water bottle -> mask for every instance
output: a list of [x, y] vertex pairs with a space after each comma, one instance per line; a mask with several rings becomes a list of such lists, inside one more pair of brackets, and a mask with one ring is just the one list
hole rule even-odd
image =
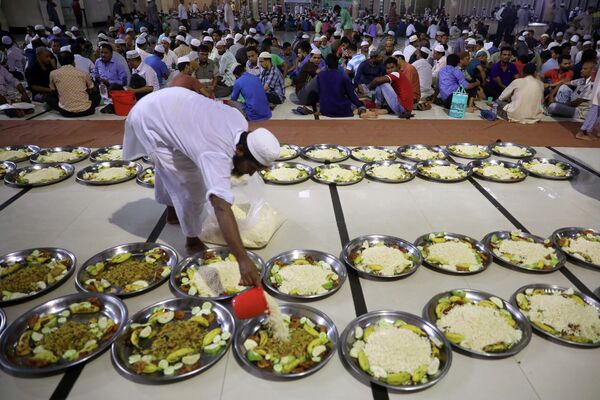
[[498, 104], [495, 100], [492, 104], [492, 111], [495, 116], [497, 116]]
[[105, 84], [103, 83], [102, 82], [99, 86], [100, 95], [103, 100], [107, 100], [108, 98], [108, 90]]

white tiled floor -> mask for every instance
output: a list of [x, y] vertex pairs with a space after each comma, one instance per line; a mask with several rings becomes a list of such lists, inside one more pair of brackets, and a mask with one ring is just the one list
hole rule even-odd
[[[130, 182], [106, 187], [90, 187], [77, 184], [72, 178], [60, 184], [31, 190], [0, 213], [0, 253], [38, 246], [61, 246], [74, 251], [80, 264], [99, 251], [117, 244], [146, 240], [164, 209], [153, 201], [153, 191]], [[490, 231], [513, 228], [509, 221], [469, 183], [439, 184], [416, 178], [411, 182], [395, 185], [366, 181], [338, 189], [350, 238], [369, 233], [392, 234], [413, 242], [421, 234], [437, 230], [446, 230], [481, 238]], [[580, 350], [557, 345], [534, 335], [528, 347], [515, 357], [492, 361], [474, 359], [456, 353], [449, 374], [436, 386], [410, 397], [456, 399], [482, 398], [489, 399], [595, 399], [600, 388], [595, 372], [600, 361], [599, 350]], [[296, 382], [276, 383], [260, 379], [242, 369], [229, 351], [226, 357], [204, 374], [183, 382], [166, 386], [147, 386], [129, 382], [116, 372], [107, 353], [85, 366], [69, 397], [75, 399], [122, 398], [125, 393], [132, 398], [170, 398], [174, 395], [215, 399], [253, 398], [257, 397], [301, 399], [314, 396], [315, 388], [335, 399], [368, 399], [372, 397], [370, 388], [353, 378], [344, 368], [336, 355], [325, 368], [312, 376]], [[546, 236], [562, 226], [600, 226], [600, 197], [594, 194], [600, 178], [583, 171], [573, 182], [556, 182], [529, 177], [522, 183], [505, 185], [479, 181], [500, 203], [533, 233]], [[482, 274], [464, 277], [441, 274], [422, 267], [407, 279], [391, 282], [360, 280], [368, 310], [393, 309], [421, 315], [424, 304], [435, 294], [448, 289], [467, 287], [488, 291], [506, 299], [518, 288], [528, 283], [551, 283], [566, 286], [573, 286], [560, 272], [542, 275], [520, 273], [493, 264]], [[292, 248], [312, 248], [340, 255], [341, 245], [328, 186], [309, 181], [299, 185], [287, 186], [266, 185], [265, 198], [288, 219], [267, 247], [256, 252], [265, 260]], [[0, 371], [1, 398], [14, 399], [48, 398], [55, 388], [61, 376], [36, 379], [17, 379]], [[355, 316], [351, 290], [347, 281], [339, 292], [329, 298], [309, 304], [328, 314], [335, 322], [340, 333]], [[10, 320], [37, 304], [76, 291], [71, 277], [63, 286], [38, 299], [5, 309]], [[125, 301], [131, 315], [147, 305], [173, 296], [166, 284], [148, 293]], [[568, 268], [591, 289], [600, 285], [600, 272], [568, 264]], [[558, 149], [598, 169], [599, 149]], [[177, 227], [167, 225], [158, 240], [172, 245], [184, 256], [182, 235]], [[20, 190], [2, 186], [0, 190], [0, 203]], [[549, 149], [537, 148], [541, 155], [554, 155]], [[77, 169], [85, 167], [85, 163], [76, 164]]]

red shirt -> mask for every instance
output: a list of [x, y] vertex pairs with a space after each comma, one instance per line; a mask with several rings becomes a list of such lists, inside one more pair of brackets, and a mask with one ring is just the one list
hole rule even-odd
[[521, 63], [518, 59], [513, 62], [513, 63], [517, 69], [518, 73], [518, 77], [521, 78], [523, 77], [523, 71], [525, 64]]
[[559, 69], [553, 69], [548, 71], [544, 74], [544, 78], [550, 79], [552, 83], [556, 83], [560, 81], [566, 80], [569, 81], [573, 80], [574, 73], [571, 70], [561, 74]]
[[398, 98], [399, 103], [404, 107], [408, 113], [413, 111], [413, 92], [411, 83], [404, 73], [400, 71], [392, 72], [386, 76], [390, 79], [390, 83], [396, 94]]

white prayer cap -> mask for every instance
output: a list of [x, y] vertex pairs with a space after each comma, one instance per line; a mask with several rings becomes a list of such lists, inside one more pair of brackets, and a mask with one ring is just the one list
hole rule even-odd
[[250, 33], [255, 34], [257, 33], [256, 29], [254, 28], [250, 28], [249, 31]]
[[214, 29], [213, 28], [209, 28], [207, 31], [208, 33], [212, 35], [213, 32], [214, 34]]
[[170, 44], [171, 42], [171, 40], [167, 37], [166, 36], [164, 37], [159, 41], [162, 43], [166, 43]]
[[598, 45], [600, 45], [600, 40], [599, 40], [595, 43]]
[[333, 35], [335, 37], [340, 37], [342, 33], [340, 32], [342, 31], [338, 31], [336, 30]]
[[245, 39], [246, 37], [246, 41], [248, 39], [254, 39], [253, 36], [249, 35], [246, 35]]
[[190, 58], [187, 56], [182, 56], [177, 59], [177, 64], [183, 63], [187, 63], [191, 62]]
[[98, 47], [100, 47], [104, 45], [109, 45], [109, 42], [105, 41], [102, 41], [98, 42]]
[[190, 45], [191, 43], [191, 46], [197, 47], [201, 45], [201, 44], [200, 40], [199, 40], [195, 38], [193, 40], [192, 38]]
[[12, 39], [8, 36], [3, 36], [1, 40], [2, 40], [2, 44], [7, 45], [11, 45], [12, 43]]
[[313, 42], [317, 41], [321, 41], [321, 36], [317, 35], [315, 35], [314, 39], [313, 37]]
[[243, 37], [244, 36], [240, 33], [236, 33], [234, 37], [234, 41], [236, 42], [240, 41]]
[[42, 25], [38, 25], [40, 24], [36, 25], [35, 24], [34, 30], [36, 31], [41, 30], [45, 30], [45, 27]]
[[397, 57], [398, 56], [403, 55], [402, 51], [398, 50], [397, 50], [393, 52], [392, 55], [393, 57]]
[[159, 53], [164, 54], [164, 47], [160, 45], [156, 45], [154, 48], [154, 52], [158, 52]]
[[63, 46], [60, 48], [60, 52], [71, 52], [71, 46], [69, 45], [65, 46]]
[[188, 55], [188, 56], [191, 62], [192, 61], [193, 61], [199, 58], [198, 55], [199, 54], [195, 51], [191, 51]]
[[226, 46], [226, 42], [223, 40], [219, 40], [215, 45], [215, 47], [224, 46]]
[[470, 37], [474, 36], [474, 32], [473, 31], [469, 31], [468, 36]]
[[144, 36], [141, 36], [136, 39], [135, 43], [139, 45], [141, 44], [145, 44], [146, 42], [146, 40]]
[[309, 39], [309, 35], [307, 34], [303, 34], [302, 37], [302, 39]]
[[181, 31], [187, 31], [186, 27], [182, 25], [178, 27], [178, 30]]
[[409, 37], [409, 42], [411, 43], [418, 40], [418, 39], [417, 35], [413, 35]]
[[387, 32], [387, 35], [391, 36], [395, 36], [395, 32], [391, 30]]
[[547, 50], [550, 50], [555, 47], [560, 47], [560, 44], [556, 42], [552, 42], [547, 46]]
[[140, 54], [135, 50], [131, 50], [126, 52], [126, 58], [129, 59], [133, 59], [140, 58]]
[[57, 34], [61, 33], [62, 31], [60, 27], [56, 26], [55, 25], [52, 29], [52, 33], [56, 35]]
[[570, 39], [571, 42], [575, 43], [579, 42], [579, 36], [577, 35], [573, 35]]
[[234, 40], [234, 37], [230, 34], [228, 34], [225, 38], [225, 40], [231, 39]]
[[541, 38], [546, 37], [547, 38], [551, 37], [547, 34], [545, 33], [541, 35]]
[[76, 26], [72, 26], [70, 30], [72, 32], [79, 31], [79, 28]]
[[128, 28], [127, 28], [125, 32], [127, 33], [132, 32], [134, 32], [134, 29], [130, 27]]
[[585, 34], [583, 37], [583, 39], [584, 41], [589, 40], [593, 39], [591, 38], [593, 37], [589, 34]]
[[125, 40], [120, 38], [116, 38], [118, 39], [115, 39], [115, 44], [122, 45], [126, 44]]
[[593, 42], [588, 40], [587, 42], [586, 40], [583, 44], [583, 46], [589, 45], [593, 45]]
[[148, 31], [147, 27], [141, 27], [140, 30], [141, 33], [145, 32], [149, 32]]
[[328, 40], [327, 36], [323, 35], [321, 37], [321, 41], [327, 41]]
[[440, 30], [439, 29], [436, 33], [436, 36], [440, 36], [444, 34], [446, 32], [444, 32]]
[[555, 35], [558, 37], [559, 36], [563, 36], [564, 35], [563, 32], [559, 32]]
[[100, 33], [96, 36], [100, 39], [104, 40], [108, 40], [108, 38], [104, 33]]
[[472, 38], [470, 38], [466, 40], [466, 45], [476, 45], [476, 40]]
[[320, 50], [318, 49], [313, 49], [312, 51], [311, 49], [311, 54], [316, 55], [320, 55], [322, 54]]
[[249, 133], [247, 137], [247, 144], [251, 154], [262, 166], [268, 166], [277, 159], [279, 158], [280, 144], [276, 137], [271, 132], [264, 128], [257, 128], [257, 129]]
[[441, 53], [445, 53], [446, 51], [443, 45], [439, 44], [435, 46], [434, 51], [437, 52]]
[[365, 41], [363, 41], [360, 43], [360, 47], [366, 46], [370, 46], [369, 42]]
[[429, 55], [431, 54], [431, 50], [428, 48], [423, 46], [423, 47], [420, 48], [420, 50], [421, 52], [426, 54]]
[[203, 38], [203, 42], [209, 42], [214, 43], [214, 41], [212, 37], [211, 36], [207, 36]]
[[520, 41], [524, 42], [525, 41], [525, 37], [523, 36], [519, 36], [518, 39], [518, 41]]
[[267, 59], [271, 59], [272, 57], [272, 55], [268, 52], [261, 52], [259, 56], [259, 58]]
[[529, 34], [529, 32], [527, 31], [523, 31], [522, 36], [528, 36]]
[[469, 30], [464, 30], [463, 29], [462, 34], [469, 34]]
[[185, 37], [184, 37], [181, 35], [177, 35], [176, 38], [177, 41], [185, 42]]
[[114, 26], [110, 26], [109, 28], [109, 32], [113, 32], [117, 31], [117, 28]]
[[73, 33], [69, 31], [67, 31], [66, 30], [65, 35], [73, 39], [75, 39], [75, 37]]

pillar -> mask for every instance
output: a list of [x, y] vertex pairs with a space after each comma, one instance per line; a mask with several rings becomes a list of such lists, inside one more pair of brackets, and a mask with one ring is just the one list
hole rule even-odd
[[258, 5], [258, 0], [252, 0], [252, 15], [255, 20], [258, 20], [259, 16]]

